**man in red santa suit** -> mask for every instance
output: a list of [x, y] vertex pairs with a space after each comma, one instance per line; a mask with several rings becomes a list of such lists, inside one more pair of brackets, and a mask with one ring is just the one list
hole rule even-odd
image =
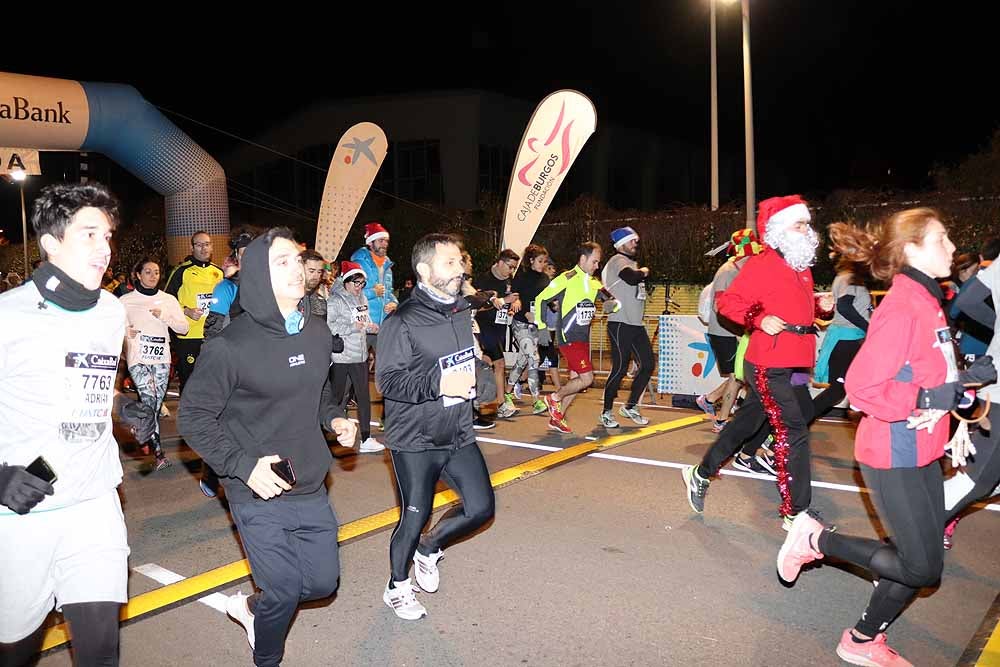
[[769, 198], [760, 203], [757, 223], [759, 236], [766, 246], [764, 252], [749, 259], [730, 287], [714, 296], [716, 307], [722, 316], [744, 325], [751, 338], [745, 356], [744, 377], [750, 390], [745, 402], [699, 464], [682, 469], [689, 504], [697, 512], [702, 513], [710, 480], [741, 445], [769, 420], [773, 432], [775, 460], [782, 503], [780, 513], [788, 525], [797, 513], [808, 510], [811, 500], [811, 484], [808, 425], [811, 415], [803, 413], [802, 405], [809, 404], [808, 386], [810, 370], [815, 361], [816, 328], [814, 322], [817, 313], [832, 310], [832, 296], [815, 297], [811, 270], [819, 243], [818, 235], [809, 224], [811, 217], [805, 201], [798, 195]]

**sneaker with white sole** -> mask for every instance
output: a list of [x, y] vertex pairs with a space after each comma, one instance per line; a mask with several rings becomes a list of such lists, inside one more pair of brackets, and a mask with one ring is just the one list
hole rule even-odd
[[499, 405], [496, 414], [498, 418], [509, 418], [513, 416], [518, 412], [518, 408], [510, 401], [505, 400], [504, 402]]
[[523, 399], [523, 391], [522, 384], [519, 382], [513, 386], [513, 396], [519, 401]]
[[537, 415], [545, 413], [548, 411], [548, 407], [545, 402], [545, 401], [540, 398], [535, 398], [533, 405], [533, 415]]
[[619, 410], [619, 415], [629, 418], [635, 423], [639, 425], [645, 425], [649, 424], [649, 420], [640, 413], [636, 407], [629, 408], [623, 405]]
[[417, 601], [410, 578], [403, 581], [393, 582], [393, 589], [387, 583], [383, 596], [384, 603], [391, 608], [398, 617], [405, 620], [417, 620], [426, 615], [426, 608]]
[[609, 411], [605, 411], [600, 414], [599, 420], [602, 426], [606, 428], [616, 428], [621, 427], [619, 423], [614, 417], [609, 409]]
[[496, 427], [496, 423], [492, 421], [487, 420], [480, 416], [474, 417], [473, 426], [473, 430], [486, 430], [491, 429]]
[[712, 417], [716, 417], [716, 409], [713, 403], [707, 400], [706, 394], [701, 394], [696, 399], [696, 404], [703, 412]]
[[768, 449], [763, 449], [762, 453], [755, 456], [755, 458], [759, 465], [763, 467], [769, 475], [777, 477], [776, 464], [772, 453]]
[[738, 454], [732, 458], [732, 467], [738, 470], [750, 473], [772, 476], [770, 472], [763, 466], [759, 462], [757, 457], [743, 457]]
[[251, 650], [254, 650], [255, 644], [254, 615], [249, 611], [248, 600], [251, 597], [239, 592], [234, 595], [228, 597], [226, 603], [226, 611], [229, 616], [244, 627]]
[[415, 580], [421, 590], [428, 593], [434, 593], [439, 589], [440, 575], [437, 562], [443, 558], [443, 551], [439, 549], [435, 552], [426, 556], [420, 553], [419, 550], [415, 551], [413, 559]]
[[822, 553], [817, 550], [818, 539], [824, 528], [822, 524], [806, 512], [799, 512], [794, 518], [785, 540], [778, 554], [776, 562], [778, 573], [782, 580], [790, 583], [796, 580], [801, 568], [805, 565], [823, 557]]
[[861, 642], [856, 642], [852, 639], [850, 627], [844, 631], [836, 650], [838, 657], [851, 664], [867, 667], [912, 667], [912, 663], [908, 661], [886, 644], [886, 636], [883, 632], [875, 636], [871, 641]]
[[686, 495], [690, 506], [696, 513], [703, 513], [705, 496], [709, 487], [710, 480], [702, 478], [697, 472], [697, 465], [687, 466], [682, 469], [682, 477], [687, 491]]
[[572, 431], [564, 418], [559, 419], [551, 418], [548, 423], [548, 428], [564, 434], [570, 434]]
[[369, 436], [367, 439], [360, 443], [359, 449], [359, 453], [377, 453], [384, 450], [385, 446], [374, 438]]

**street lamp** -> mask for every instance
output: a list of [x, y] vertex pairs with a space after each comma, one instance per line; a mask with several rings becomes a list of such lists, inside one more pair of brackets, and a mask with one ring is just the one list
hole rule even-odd
[[[746, 168], [747, 227], [754, 228], [755, 192], [751, 76], [750, 55], [749, 0], [742, 0], [742, 28], [743, 50]], [[710, 0], [711, 81], [711, 208], [716, 211], [719, 206], [718, 133], [717, 67], [716, 44], [716, 0]], [[727, 4], [732, 4], [736, 0], [721, 0]]]
[[9, 171], [10, 177], [19, 184], [21, 206], [23, 245], [23, 252], [24, 264], [23, 275], [26, 277], [29, 271], [28, 256], [28, 241], [25, 204], [24, 195], [24, 183], [27, 177], [27, 173], [23, 168], [15, 167]]

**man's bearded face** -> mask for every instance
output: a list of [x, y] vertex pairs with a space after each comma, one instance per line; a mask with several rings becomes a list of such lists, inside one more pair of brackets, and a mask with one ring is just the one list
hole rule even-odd
[[773, 229], [769, 227], [765, 233], [764, 242], [768, 245], [780, 251], [789, 265], [796, 271], [801, 271], [812, 266], [815, 262], [819, 239], [817, 233], [804, 221], [799, 221]]

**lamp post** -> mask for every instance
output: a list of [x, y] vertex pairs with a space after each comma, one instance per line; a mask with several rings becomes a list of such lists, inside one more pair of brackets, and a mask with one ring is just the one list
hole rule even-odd
[[743, 55], [744, 95], [745, 129], [746, 183], [747, 228], [755, 229], [755, 178], [753, 124], [750, 38], [749, 0], [742, 0], [742, 33]]
[[24, 195], [24, 183], [27, 177], [25, 170], [20, 168], [15, 168], [10, 171], [11, 178], [18, 183], [20, 192], [21, 211], [22, 221], [23, 253], [24, 264], [23, 273], [23, 277], [27, 277], [29, 271], [28, 254], [28, 241], [25, 204]]

